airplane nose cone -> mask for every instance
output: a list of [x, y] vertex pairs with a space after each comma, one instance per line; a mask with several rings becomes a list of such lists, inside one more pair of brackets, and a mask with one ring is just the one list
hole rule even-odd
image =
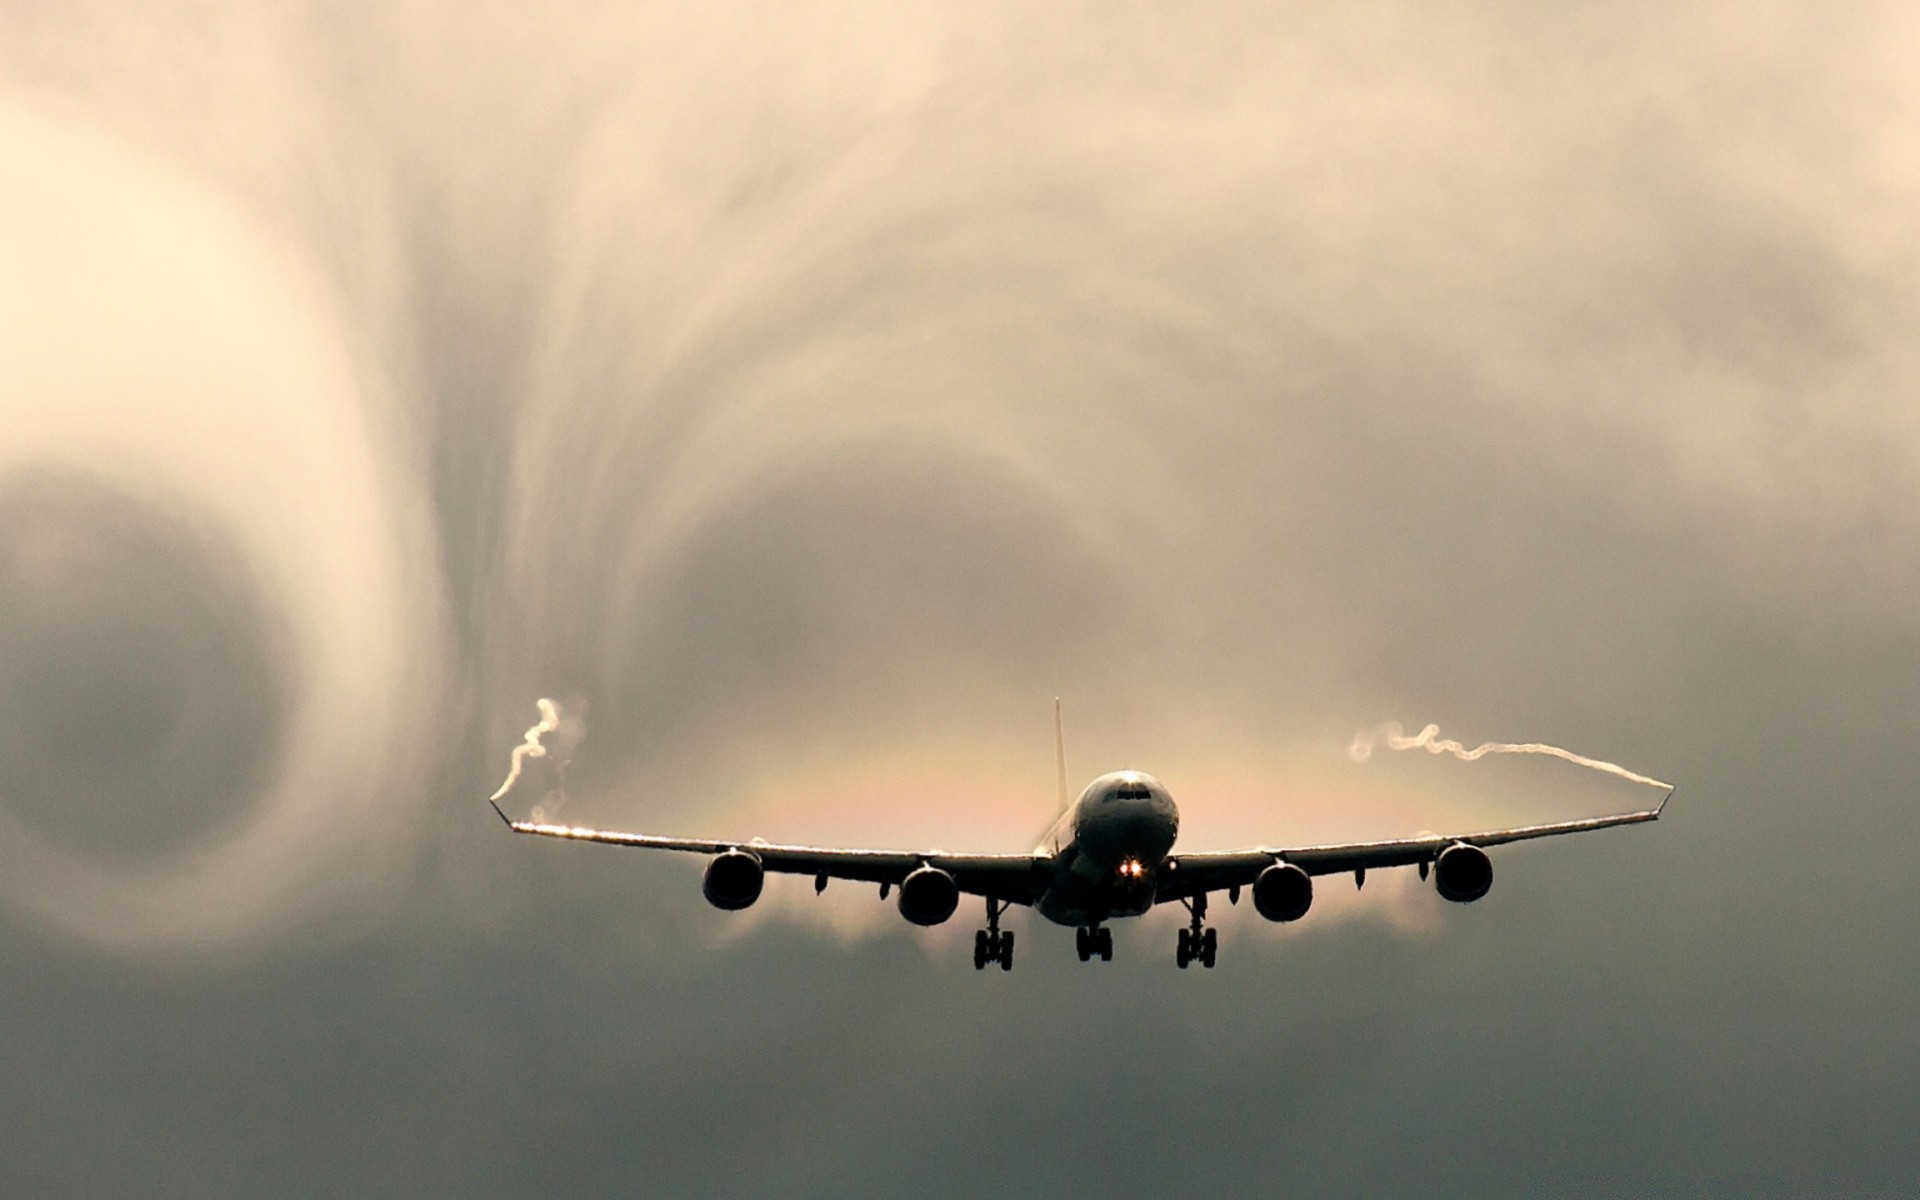
[[1158, 862], [1171, 849], [1177, 830], [1177, 817], [1170, 798], [1158, 787], [1114, 788], [1083, 805], [1076, 826], [1076, 842], [1081, 852], [1103, 868], [1117, 869], [1124, 860], [1132, 859], [1149, 864]]

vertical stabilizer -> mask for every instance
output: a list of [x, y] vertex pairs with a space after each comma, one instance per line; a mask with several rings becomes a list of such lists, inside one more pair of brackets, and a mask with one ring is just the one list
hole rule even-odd
[[1064, 748], [1064, 738], [1061, 699], [1056, 696], [1055, 703], [1055, 722], [1058, 796], [1058, 808], [1060, 812], [1065, 812], [1069, 805], [1068, 781]]

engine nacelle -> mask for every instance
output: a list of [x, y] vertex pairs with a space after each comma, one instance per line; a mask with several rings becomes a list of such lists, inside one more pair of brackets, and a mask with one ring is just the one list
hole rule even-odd
[[719, 854], [707, 865], [703, 880], [703, 891], [707, 900], [716, 907], [724, 910], [735, 911], [749, 907], [760, 897], [764, 883], [764, 868], [758, 856], [735, 848]]
[[1456, 843], [1441, 852], [1434, 865], [1435, 890], [1446, 900], [1463, 903], [1475, 901], [1486, 895], [1491, 886], [1493, 873], [1490, 857], [1480, 848], [1463, 843]]
[[1300, 919], [1308, 912], [1312, 901], [1312, 882], [1310, 876], [1296, 864], [1277, 863], [1263, 870], [1253, 884], [1253, 903], [1260, 915], [1271, 921], [1288, 922]]
[[950, 874], [932, 866], [921, 866], [906, 876], [899, 887], [898, 908], [903, 917], [916, 925], [931, 926], [943, 923], [953, 915], [959, 901], [959, 888]]

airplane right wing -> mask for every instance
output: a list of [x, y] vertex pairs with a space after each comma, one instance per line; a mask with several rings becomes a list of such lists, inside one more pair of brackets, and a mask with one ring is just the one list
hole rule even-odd
[[1406, 839], [1287, 848], [1262, 848], [1222, 852], [1171, 855], [1163, 867], [1156, 902], [1177, 901], [1207, 892], [1250, 886], [1267, 868], [1279, 863], [1293, 864], [1312, 876], [1418, 864], [1425, 870], [1452, 846], [1465, 845], [1480, 849], [1514, 842], [1658, 820], [1672, 792], [1671, 788], [1657, 807], [1633, 812], [1460, 835], [1430, 835]]

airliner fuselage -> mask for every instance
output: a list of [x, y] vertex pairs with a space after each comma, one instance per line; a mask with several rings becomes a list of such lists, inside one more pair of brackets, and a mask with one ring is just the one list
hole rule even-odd
[[1120, 771], [1096, 778], [1046, 834], [1038, 851], [1052, 857], [1051, 877], [1034, 908], [1054, 923], [1072, 926], [1096, 925], [1107, 918], [1142, 915], [1154, 905], [1158, 880], [1178, 833], [1178, 810], [1168, 790], [1151, 776], [1135, 771]]

